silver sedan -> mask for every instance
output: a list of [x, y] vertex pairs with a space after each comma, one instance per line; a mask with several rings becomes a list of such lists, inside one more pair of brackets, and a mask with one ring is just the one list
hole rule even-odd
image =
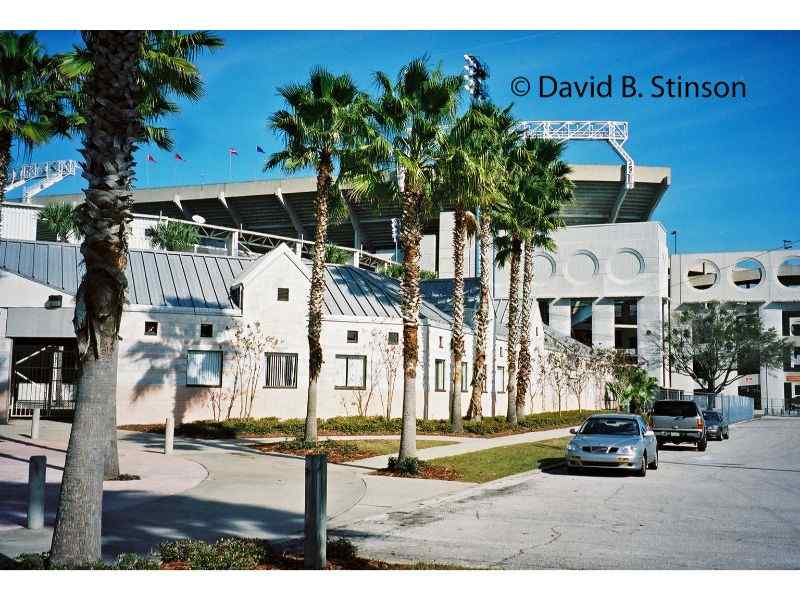
[[641, 416], [630, 414], [612, 413], [594, 415], [585, 421], [580, 428], [569, 431], [576, 436], [569, 442], [566, 451], [567, 468], [570, 473], [586, 468], [612, 468], [634, 472], [640, 476], [645, 476], [648, 469], [658, 469], [658, 456], [657, 441], [653, 432]]

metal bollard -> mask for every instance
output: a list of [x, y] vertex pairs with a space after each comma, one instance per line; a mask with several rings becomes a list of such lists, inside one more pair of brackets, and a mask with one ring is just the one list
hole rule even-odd
[[304, 552], [304, 566], [309, 569], [324, 569], [326, 565], [327, 521], [326, 507], [327, 487], [327, 466], [326, 455], [321, 454], [317, 455], [306, 455], [305, 460], [305, 519]]
[[167, 417], [165, 427], [165, 441], [164, 454], [170, 454], [173, 452], [174, 440], [174, 417]]
[[40, 424], [40, 418], [41, 410], [42, 409], [38, 408], [33, 409], [33, 414], [31, 424], [31, 431], [30, 435], [31, 439], [35, 440], [39, 438]]
[[45, 497], [46, 461], [46, 456], [42, 455], [38, 455], [30, 457], [29, 466], [28, 495], [27, 528], [31, 529], [41, 529], [44, 525]]

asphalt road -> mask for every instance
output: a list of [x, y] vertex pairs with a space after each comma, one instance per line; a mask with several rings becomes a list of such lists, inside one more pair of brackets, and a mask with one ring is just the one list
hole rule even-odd
[[666, 447], [660, 454], [660, 468], [641, 479], [617, 473], [569, 475], [562, 469], [525, 476], [468, 490], [448, 499], [351, 524], [347, 529], [364, 555], [391, 560], [426, 561], [484, 567], [580, 569], [800, 569], [800, 418], [768, 418], [731, 427], [731, 439], [721, 442], [711, 441], [705, 453], [686, 447]]

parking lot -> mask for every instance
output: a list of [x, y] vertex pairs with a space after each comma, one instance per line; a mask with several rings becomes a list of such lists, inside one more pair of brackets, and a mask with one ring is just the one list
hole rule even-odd
[[666, 446], [660, 453], [660, 468], [641, 479], [616, 472], [568, 475], [563, 468], [515, 479], [512, 483], [490, 484], [426, 506], [391, 513], [346, 527], [364, 553], [379, 558], [510, 568], [623, 569], [739, 569], [800, 568], [800, 418], [769, 418], [731, 426], [731, 440], [709, 442], [706, 452], [697, 452], [692, 446]]

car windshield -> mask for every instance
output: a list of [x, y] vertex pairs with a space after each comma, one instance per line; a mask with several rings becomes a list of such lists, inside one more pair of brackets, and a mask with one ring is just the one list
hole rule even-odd
[[697, 407], [693, 402], [677, 401], [659, 401], [654, 404], [653, 414], [660, 416], [685, 417], [693, 417], [698, 415]]
[[718, 422], [721, 420], [719, 414], [715, 412], [707, 411], [703, 413], [703, 415], [704, 419], [708, 422]]
[[636, 420], [621, 418], [592, 418], [587, 421], [580, 432], [585, 435], [626, 435], [624, 436], [636, 435], [640, 432]]

